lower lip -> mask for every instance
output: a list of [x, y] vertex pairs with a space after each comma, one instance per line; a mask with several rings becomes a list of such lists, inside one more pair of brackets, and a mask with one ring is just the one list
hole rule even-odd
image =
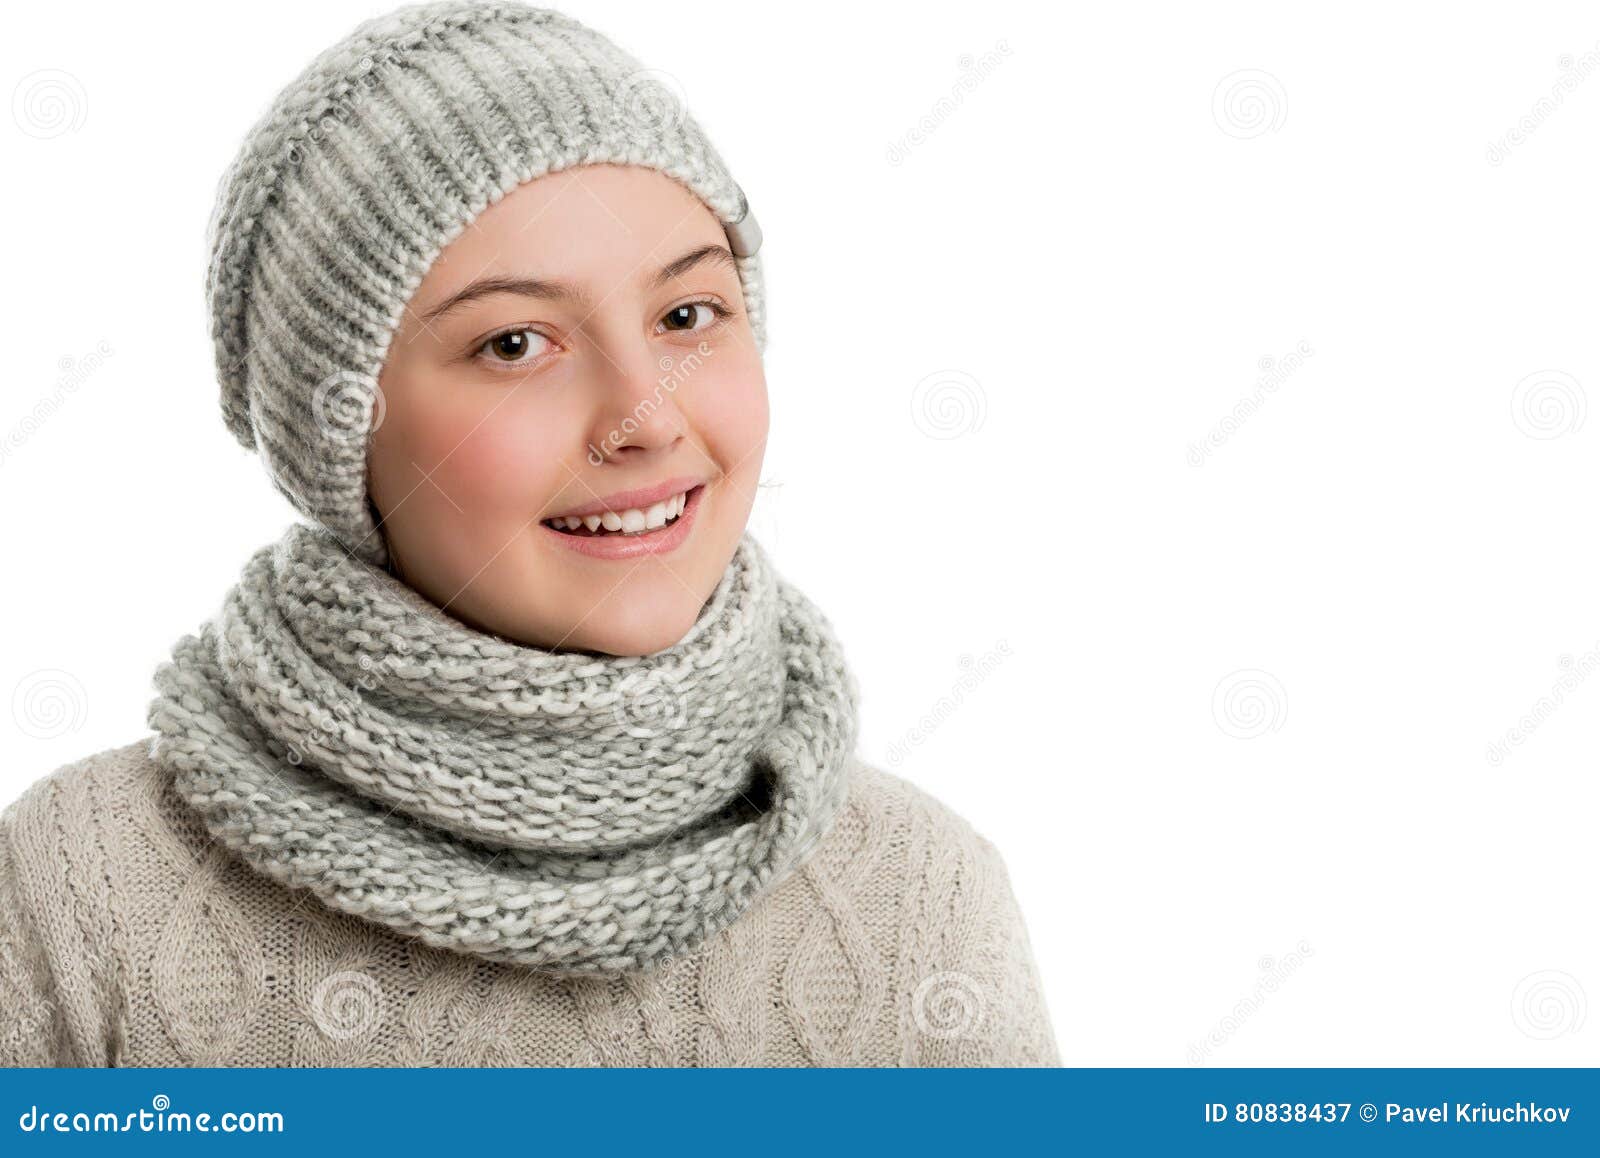
[[565, 546], [579, 553], [595, 558], [614, 560], [632, 559], [671, 552], [687, 538], [696, 516], [705, 488], [703, 484], [688, 493], [684, 511], [673, 523], [653, 531], [635, 534], [589, 535], [568, 534], [540, 523], [540, 528]]

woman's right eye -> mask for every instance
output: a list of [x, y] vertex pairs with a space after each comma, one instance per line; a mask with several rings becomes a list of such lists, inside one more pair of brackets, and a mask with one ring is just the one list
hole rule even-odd
[[522, 328], [497, 334], [485, 341], [480, 351], [499, 363], [514, 365], [526, 363], [544, 352], [546, 347], [551, 344], [548, 338], [533, 329]]

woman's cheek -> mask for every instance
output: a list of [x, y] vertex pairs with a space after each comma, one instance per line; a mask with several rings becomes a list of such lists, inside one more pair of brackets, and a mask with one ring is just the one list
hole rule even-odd
[[759, 464], [759, 451], [767, 438], [769, 427], [768, 397], [764, 377], [758, 364], [730, 374], [704, 394], [704, 418], [696, 423], [707, 430], [708, 440], [721, 447], [723, 466], [730, 471], [751, 466], [752, 460]]
[[508, 511], [524, 519], [532, 518], [560, 487], [566, 475], [560, 466], [561, 448], [547, 417], [521, 397], [490, 394], [483, 406], [455, 406], [429, 423], [425, 435], [428, 461], [437, 464], [429, 477], [464, 511], [462, 518], [473, 519], [477, 512]]

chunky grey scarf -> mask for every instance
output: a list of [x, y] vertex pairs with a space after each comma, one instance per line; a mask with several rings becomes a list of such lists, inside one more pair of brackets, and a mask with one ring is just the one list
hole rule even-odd
[[826, 618], [774, 570], [760, 545], [746, 533], [719, 585], [684, 640], [648, 657], [618, 657], [532, 648], [468, 627], [372, 563], [351, 557], [324, 528], [298, 524], [251, 558], [217, 616], [179, 642], [155, 674], [148, 720], [157, 733], [151, 750], [211, 832], [258, 870], [346, 911], [435, 945], [556, 972], [589, 973], [645, 969], [697, 947], [796, 866], [830, 826], [844, 798], [857, 732], [857, 688]]

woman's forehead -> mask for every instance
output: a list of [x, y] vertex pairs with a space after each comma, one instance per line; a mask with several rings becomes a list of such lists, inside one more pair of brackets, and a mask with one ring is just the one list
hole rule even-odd
[[683, 185], [655, 169], [604, 164], [584, 166], [545, 175], [518, 186], [468, 224], [440, 253], [419, 290], [447, 296], [485, 273], [565, 280], [605, 291], [649, 273], [692, 246], [726, 242], [724, 232], [713, 212]]

